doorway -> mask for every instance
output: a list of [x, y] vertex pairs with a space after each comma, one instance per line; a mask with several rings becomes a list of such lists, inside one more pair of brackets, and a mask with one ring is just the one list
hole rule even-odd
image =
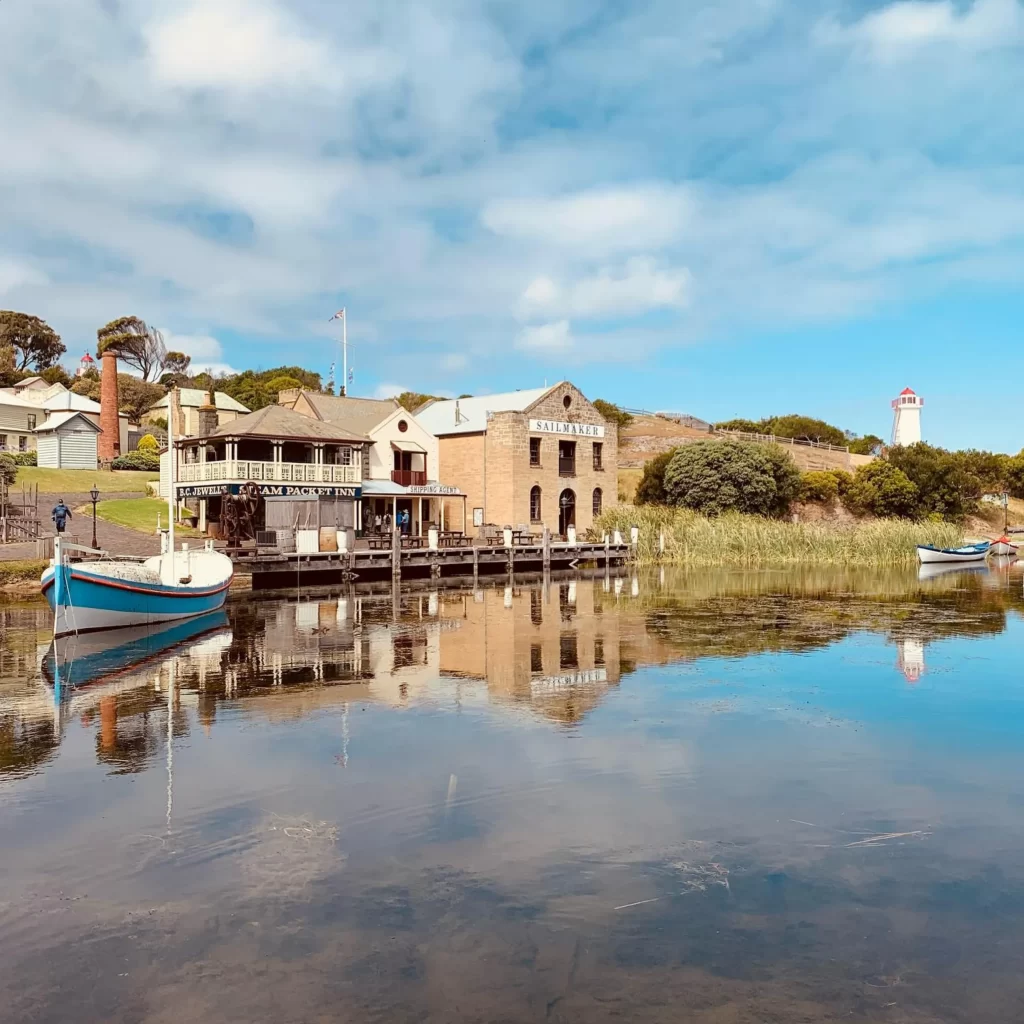
[[559, 498], [559, 525], [558, 530], [559, 534], [565, 536], [569, 526], [575, 526], [575, 493], [569, 488], [563, 490]]

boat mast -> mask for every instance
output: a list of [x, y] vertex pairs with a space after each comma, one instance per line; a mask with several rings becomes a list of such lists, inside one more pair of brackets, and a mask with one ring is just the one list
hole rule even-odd
[[174, 533], [176, 496], [175, 492], [176, 474], [176, 457], [174, 445], [175, 440], [174, 429], [174, 420], [176, 401], [179, 397], [177, 385], [168, 394], [168, 446], [169, 466], [168, 507], [169, 519], [167, 539], [169, 557], [164, 564], [169, 567], [165, 573], [163, 583], [174, 583], [174, 561], [175, 539]]

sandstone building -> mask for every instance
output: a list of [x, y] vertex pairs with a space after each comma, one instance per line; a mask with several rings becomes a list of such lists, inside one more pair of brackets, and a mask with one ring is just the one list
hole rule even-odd
[[[547, 526], [551, 533], [564, 536], [571, 525], [581, 533], [592, 526], [595, 516], [617, 497], [617, 426], [607, 423], [590, 401], [572, 384], [564, 381], [549, 387], [431, 403], [416, 411], [418, 423], [438, 438], [439, 476], [466, 496], [465, 531], [470, 532], [483, 525], [526, 527], [536, 533]], [[452, 502], [446, 508], [445, 520], [456, 530], [463, 515], [463, 502]]]

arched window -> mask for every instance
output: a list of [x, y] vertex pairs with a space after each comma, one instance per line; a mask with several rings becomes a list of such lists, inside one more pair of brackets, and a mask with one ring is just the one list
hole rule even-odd
[[535, 485], [531, 490], [530, 495], [530, 518], [531, 522], [540, 522], [542, 517], [541, 494], [541, 488]]
[[593, 516], [596, 517], [600, 515], [602, 510], [602, 502], [603, 496], [601, 488], [595, 488], [593, 492], [593, 503], [592, 507], [593, 511]]

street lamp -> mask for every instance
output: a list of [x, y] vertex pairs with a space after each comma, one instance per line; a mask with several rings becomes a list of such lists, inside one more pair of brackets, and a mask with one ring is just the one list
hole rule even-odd
[[97, 543], [96, 524], [96, 507], [100, 492], [94, 484], [90, 492], [89, 491], [92, 503], [93, 523], [92, 546], [94, 550], [98, 547]]

